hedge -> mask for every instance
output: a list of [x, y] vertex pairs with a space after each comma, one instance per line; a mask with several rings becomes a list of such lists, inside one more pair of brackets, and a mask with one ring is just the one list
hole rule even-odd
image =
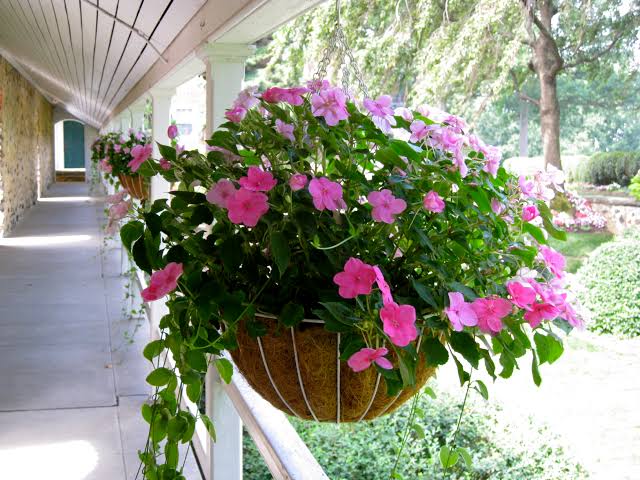
[[602, 245], [592, 252], [586, 263], [577, 272], [577, 285], [581, 286], [577, 294], [581, 303], [591, 313], [591, 320], [588, 324], [589, 329], [602, 333], [609, 333], [627, 336], [640, 336], [640, 230], [629, 230], [619, 239]]
[[[454, 479], [479, 480], [491, 479], [508, 480], [534, 480], [583, 479], [587, 476], [583, 468], [568, 456], [556, 437], [546, 429], [529, 423], [515, 427], [506, 424], [493, 404], [486, 402], [477, 395], [467, 406], [456, 445], [466, 447], [473, 457], [472, 467], [467, 469], [462, 462], [445, 472], [440, 465], [438, 455], [441, 446], [450, 440], [460, 411], [459, 399], [440, 391], [435, 400], [423, 394], [419, 403], [419, 428], [413, 431], [399, 463], [399, 479], [447, 480]], [[395, 413], [370, 422], [340, 425], [300, 421], [294, 418], [289, 419], [331, 480], [389, 480], [410, 410], [409, 403]], [[244, 444], [244, 477], [253, 480], [272, 480], [271, 476], [258, 453], [250, 437], [245, 433]]]
[[613, 183], [617, 183], [622, 186], [628, 186], [631, 180], [640, 170], [640, 152], [628, 152], [619, 151], [615, 152], [605, 152], [594, 154], [586, 160], [578, 164], [573, 171], [569, 172], [569, 181], [589, 183], [595, 185], [608, 185]]

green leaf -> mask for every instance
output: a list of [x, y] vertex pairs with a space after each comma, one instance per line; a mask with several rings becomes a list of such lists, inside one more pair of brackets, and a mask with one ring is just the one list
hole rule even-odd
[[485, 400], [488, 400], [489, 396], [488, 390], [484, 382], [480, 380], [475, 381], [476, 385], [474, 387], [480, 394]]
[[452, 451], [450, 447], [446, 445], [441, 447], [439, 454], [440, 463], [445, 470], [454, 466], [455, 466], [458, 461], [459, 457], [459, 453], [456, 451]]
[[528, 222], [524, 222], [523, 226], [523, 230], [528, 233], [538, 242], [544, 244], [548, 243], [542, 230]]
[[375, 155], [375, 159], [386, 167], [390, 169], [394, 167], [406, 168], [405, 164], [397, 153], [391, 148], [386, 147], [377, 151]]
[[141, 409], [141, 413], [143, 418], [147, 423], [151, 424], [151, 423], [153, 416], [153, 410], [151, 406], [147, 403], [143, 403]]
[[207, 202], [206, 197], [203, 193], [197, 192], [184, 191], [179, 190], [175, 191], [168, 192], [172, 195], [184, 201], [188, 204], [201, 204]]
[[154, 370], [147, 376], [146, 380], [150, 385], [159, 387], [168, 384], [171, 379], [176, 377], [175, 376], [174, 372], [167, 368], [161, 367]]
[[138, 221], [131, 221], [126, 224], [121, 228], [120, 232], [120, 236], [123, 244], [128, 251], [131, 251], [131, 246], [134, 241], [138, 239], [143, 235], [144, 231], [144, 226], [142, 222]]
[[184, 434], [185, 431], [188, 427], [188, 422], [183, 416], [177, 415], [169, 420], [167, 426], [167, 436], [169, 440], [174, 441], [180, 440]]
[[208, 416], [204, 414], [201, 414], [200, 417], [213, 441], [215, 442], [216, 440], [216, 433], [215, 428], [212, 422]]
[[552, 335], [544, 335], [538, 332], [536, 332], [534, 336], [534, 340], [540, 364], [543, 364], [547, 362], [550, 364], [554, 363], [562, 354], [564, 350], [563, 344]]
[[293, 327], [299, 324], [304, 318], [304, 308], [301, 306], [290, 302], [285, 305], [282, 310], [280, 314], [279, 319], [286, 327]]
[[456, 365], [457, 370], [461, 386], [462, 386], [467, 382], [468, 382], [470, 378], [470, 374], [464, 370], [464, 368], [462, 364], [457, 358], [454, 354], [452, 356]]
[[532, 365], [532, 374], [534, 382], [536, 386], [540, 386], [542, 380], [540, 375], [538, 361], [537, 357], [535, 353], [536, 352], [532, 352], [533, 356]]
[[230, 273], [235, 272], [242, 263], [244, 255], [242, 248], [242, 243], [233, 237], [229, 237], [224, 241], [220, 247], [220, 256], [222, 259], [225, 269]]
[[423, 393], [427, 395], [433, 399], [435, 399], [437, 398], [436, 394], [432, 388], [428, 386], [424, 387], [423, 388]]
[[438, 310], [438, 306], [430, 292], [426, 286], [412, 278], [411, 280], [413, 288], [417, 292], [421, 299], [425, 301], [428, 304], [432, 306]]
[[546, 230], [550, 236], [556, 239], [563, 241], [567, 241], [567, 236], [566, 232], [555, 227], [551, 221], [547, 218], [543, 217], [543, 224]]
[[166, 444], [164, 449], [166, 464], [175, 469], [177, 467], [179, 458], [178, 449], [177, 443], [175, 442], [168, 441]]
[[173, 147], [160, 144], [161, 143], [155, 142], [157, 143], [159, 152], [162, 157], [171, 162], [175, 162], [176, 158], [176, 151]]
[[187, 385], [186, 389], [187, 397], [193, 402], [197, 404], [201, 396], [202, 384], [199, 379], [194, 382]]
[[233, 366], [229, 360], [222, 358], [216, 358], [215, 363], [216, 367], [221, 377], [225, 383], [229, 384], [233, 373]]
[[157, 214], [150, 212], [145, 212], [143, 215], [148, 230], [155, 236], [159, 235], [162, 229], [162, 222], [160, 218]]
[[143, 356], [150, 361], [155, 357], [161, 354], [164, 349], [164, 340], [156, 340], [151, 342], [146, 345], [143, 351]]
[[478, 298], [474, 291], [465, 285], [455, 281], [448, 283], [452, 290], [462, 293], [468, 300], [474, 300]]
[[181, 438], [181, 443], [185, 443], [189, 442], [192, 438], [195, 431], [196, 423], [195, 417], [188, 412], [184, 411], [181, 411], [177, 414], [187, 422], [187, 427], [183, 434]]
[[480, 354], [478, 345], [470, 334], [463, 332], [452, 332], [449, 342], [452, 348], [463, 356], [473, 367], [477, 369], [481, 355]]
[[284, 273], [288, 266], [290, 258], [290, 251], [287, 238], [282, 232], [271, 232], [271, 252], [276, 263], [281, 277]]
[[467, 467], [467, 468], [471, 468], [473, 464], [473, 462], [472, 458], [470, 454], [466, 449], [462, 447], [458, 447], [456, 450], [460, 455], [464, 461]]
[[417, 439], [424, 439], [425, 437], [425, 433], [424, 429], [421, 425], [417, 423], [413, 423], [411, 426]]
[[190, 350], [185, 353], [185, 360], [188, 366], [195, 370], [199, 372], [206, 372], [208, 367], [207, 361], [206, 357], [204, 353], [198, 350]]
[[137, 266], [146, 273], [151, 274], [152, 272], [152, 268], [147, 255], [145, 244], [144, 237], [140, 238], [133, 244], [132, 251], [133, 258]]
[[470, 187], [468, 191], [470, 196], [471, 196], [482, 212], [488, 213], [491, 209], [490, 202], [484, 190], [479, 187], [474, 188]]
[[434, 366], [443, 365], [447, 363], [449, 356], [447, 349], [444, 346], [436, 337], [424, 337], [423, 340], [421, 349], [425, 357], [426, 364], [429, 366]]

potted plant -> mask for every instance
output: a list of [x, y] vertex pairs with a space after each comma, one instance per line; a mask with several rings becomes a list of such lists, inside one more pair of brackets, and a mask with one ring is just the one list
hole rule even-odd
[[[199, 401], [203, 375], [212, 361], [227, 382], [233, 367], [223, 355], [228, 350], [239, 370], [262, 396], [289, 414], [320, 421], [359, 421], [391, 412], [410, 397], [451, 357], [456, 363], [462, 384], [470, 382], [471, 371], [483, 365], [491, 376], [509, 377], [528, 352], [535, 382], [539, 384], [538, 364], [556, 361], [563, 348], [558, 333], [581, 325], [564, 289], [564, 258], [547, 245], [548, 235], [563, 239], [565, 234], [554, 227], [546, 200], [539, 192], [554, 187], [552, 178], [518, 179], [500, 167], [500, 152], [470, 133], [463, 119], [429, 107], [391, 109], [391, 98], [384, 95], [357, 105], [339, 88], [319, 80], [303, 87], [269, 89], [259, 95], [252, 89], [243, 91], [226, 115], [228, 121], [210, 137], [207, 155], [160, 145], [166, 170], [149, 161], [145, 173], [157, 172], [179, 185], [168, 200], [159, 200], [137, 211], [137, 217], [122, 228], [121, 237], [139, 267], [151, 275], [150, 285], [142, 294], [145, 302], [167, 297], [168, 314], [161, 319], [162, 338], [148, 344], [144, 355], [154, 362], [168, 348], [176, 364], [171, 370], [158, 362], [147, 380], [157, 388], [153, 404], [142, 411], [151, 428], [150, 442], [141, 457], [148, 472], [177, 469], [177, 443], [191, 439], [195, 417], [179, 407], [180, 384], [193, 402]], [[158, 466], [155, 453], [165, 437], [166, 465]]]
[[126, 134], [118, 132], [106, 134], [98, 138], [94, 143], [92, 154], [92, 159], [98, 163], [98, 168], [113, 178], [117, 178], [123, 187], [135, 198], [142, 200], [148, 199], [148, 181], [145, 176], [139, 174], [138, 169], [152, 155], [152, 146], [149, 140], [143, 132], [136, 132], [131, 128]]

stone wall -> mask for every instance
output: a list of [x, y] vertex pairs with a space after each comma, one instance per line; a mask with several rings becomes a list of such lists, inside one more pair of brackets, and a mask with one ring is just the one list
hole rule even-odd
[[55, 178], [55, 171], [53, 151], [53, 107], [41, 94], [4, 59], [0, 55], [0, 237], [7, 235], [22, 217], [28, 208], [36, 202], [39, 194], [45, 191]]
[[629, 228], [640, 228], [640, 202], [631, 197], [624, 196], [602, 195], [590, 195], [583, 195], [591, 204], [595, 212], [599, 213], [605, 217], [607, 221], [607, 229], [613, 233], [618, 234]]

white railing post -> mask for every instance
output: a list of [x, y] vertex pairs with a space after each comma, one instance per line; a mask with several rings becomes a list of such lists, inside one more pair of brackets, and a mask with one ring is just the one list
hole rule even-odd
[[137, 131], [145, 131], [144, 117], [146, 102], [146, 98], [143, 98], [136, 103], [129, 107], [129, 110], [131, 118], [132, 128]]
[[[175, 89], [154, 88], [150, 92], [152, 100], [152, 120], [153, 158], [159, 159], [160, 155], [156, 141], [162, 144], [169, 144], [169, 139], [167, 135], [167, 128], [170, 123], [170, 115], [171, 99], [175, 93]], [[150, 303], [151, 340], [157, 340], [158, 327], [161, 318], [169, 312], [163, 299]], [[155, 175], [151, 180], [149, 196], [149, 202], [153, 202], [158, 199], [169, 197], [170, 184], [159, 175]]]
[[[206, 401], [206, 412], [216, 427], [218, 442], [210, 441], [209, 452], [209, 465], [205, 466], [208, 480], [242, 480], [242, 422], [233, 405], [224, 390], [215, 368], [210, 367], [205, 383]], [[204, 61], [206, 68], [206, 85], [207, 97], [205, 134], [208, 139], [216, 127], [224, 122], [224, 111], [229, 108], [241, 89], [245, 71], [245, 60], [253, 51], [253, 47], [243, 44], [206, 44], [198, 50], [198, 56]]]

